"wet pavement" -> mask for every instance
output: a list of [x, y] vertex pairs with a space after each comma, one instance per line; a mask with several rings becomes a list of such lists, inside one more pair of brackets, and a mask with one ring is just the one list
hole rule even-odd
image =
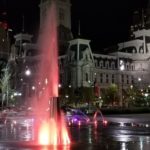
[[[105, 126], [101, 125], [100, 123], [96, 124], [85, 125], [68, 127], [68, 129], [70, 133], [71, 140], [72, 142], [70, 146], [62, 146], [54, 147], [50, 146], [46, 147], [42, 147], [38, 145], [34, 145], [32, 141], [34, 134], [32, 129], [27, 129], [29, 130], [24, 129], [10, 130], [6, 128], [2, 127], [0, 129], [0, 150], [149, 150], [150, 148], [150, 127], [146, 126], [136, 126], [138, 123], [149, 124], [149, 117], [150, 115], [146, 115], [142, 114], [144, 115], [126, 115], [108, 116], [104, 118], [108, 119], [111, 123], [113, 122], [114, 124], [109, 124]], [[133, 126], [126, 126], [127, 121], [129, 123], [134, 123]], [[121, 123], [121, 124], [117, 124], [117, 123]], [[124, 124], [122, 124], [123, 121]]]

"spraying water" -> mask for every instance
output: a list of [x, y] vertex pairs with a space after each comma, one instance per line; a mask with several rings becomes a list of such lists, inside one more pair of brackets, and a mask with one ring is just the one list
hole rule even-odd
[[[40, 96], [39, 100], [37, 104], [36, 111], [37, 113], [42, 114], [44, 113], [42, 120], [37, 123], [38, 140], [38, 144], [43, 145], [67, 145], [71, 142], [70, 141], [63, 114], [61, 113], [59, 109], [58, 90], [58, 80], [59, 82], [58, 73], [58, 55], [57, 32], [56, 11], [56, 7], [54, 2], [53, 0], [50, 8], [47, 13], [46, 19], [42, 27], [41, 32], [39, 38], [40, 53], [42, 54], [42, 57], [39, 64], [38, 63], [39, 68], [39, 72], [40, 76], [36, 79], [38, 83], [39, 83], [41, 87]], [[50, 111], [45, 112], [48, 107]], [[39, 117], [38, 120], [40, 120]]]
[[97, 123], [97, 116], [99, 113], [102, 120], [102, 122], [105, 126], [107, 123], [107, 119], [106, 121], [100, 109], [98, 110], [94, 113], [93, 120], [96, 125]]

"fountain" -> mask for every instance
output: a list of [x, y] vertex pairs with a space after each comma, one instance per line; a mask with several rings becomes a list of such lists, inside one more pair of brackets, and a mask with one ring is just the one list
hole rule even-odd
[[93, 120], [96, 125], [97, 125], [97, 115], [100, 114], [102, 120], [102, 124], [105, 125], [107, 125], [108, 122], [107, 121], [104, 117], [100, 109], [98, 110], [94, 113]]
[[38, 135], [37, 136], [37, 144], [44, 145], [66, 145], [70, 144], [70, 141], [63, 114], [60, 112], [58, 94], [58, 57], [57, 36], [57, 31], [56, 10], [55, 6], [56, 7], [54, 2], [53, 0], [50, 8], [47, 13], [46, 19], [42, 27], [41, 32], [39, 36], [39, 45], [40, 53], [42, 54], [42, 58], [39, 64], [39, 70], [40, 76], [36, 80], [40, 82], [44, 89], [41, 94], [38, 102], [36, 108], [36, 112], [40, 114], [41, 114], [45, 111], [48, 106], [50, 111], [46, 111], [48, 112], [44, 114], [45, 119], [43, 121], [39, 122], [38, 122], [36, 126]]
[[[12, 122], [10, 128], [8, 126], [4, 126], [4, 130], [0, 130], [2, 137], [0, 144], [0, 146], [9, 147], [9, 146], [14, 147], [22, 147], [30, 147], [28, 148], [37, 147], [41, 147], [39, 148], [46, 147], [54, 147], [55, 150], [57, 146], [65, 149], [66, 148], [68, 149], [70, 145], [70, 140], [66, 125], [66, 121], [65, 121], [63, 113], [60, 111], [58, 95], [58, 84], [59, 80], [58, 75], [58, 58], [57, 35], [57, 31], [56, 12], [56, 8], [54, 0], [51, 2], [51, 6], [47, 13], [47, 15], [42, 27], [41, 31], [39, 35], [38, 42], [40, 54], [40, 60], [37, 65], [38, 65], [38, 76], [34, 78], [37, 83], [36, 87], [39, 93], [38, 96], [36, 94], [31, 101], [31, 107], [35, 109], [35, 118], [25, 118], [24, 123], [29, 119], [32, 124], [31, 126], [25, 126], [25, 130], [18, 126], [15, 127], [16, 123], [15, 117]], [[36, 98], [36, 103], [34, 102]]]

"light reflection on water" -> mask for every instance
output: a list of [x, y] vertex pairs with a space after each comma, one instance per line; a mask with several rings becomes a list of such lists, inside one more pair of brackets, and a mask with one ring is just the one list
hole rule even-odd
[[[104, 131], [108, 129], [103, 129], [99, 126], [95, 128], [95, 127], [91, 125], [91, 126], [70, 127], [69, 128], [71, 135], [72, 140], [72, 144], [69, 146], [49, 147], [34, 147], [34, 145], [31, 147], [24, 148], [20, 146], [20, 148], [14, 148], [14, 149], [8, 145], [7, 149], [6, 146], [4, 148], [0, 147], [0, 150], [85, 150], [113, 150], [149, 150], [150, 144], [150, 135], [131, 135], [125, 130], [120, 131], [120, 129], [116, 131], [110, 132], [109, 130], [107, 133]], [[10, 141], [14, 140], [18, 141], [32, 141], [33, 137], [32, 135], [33, 135], [32, 130], [12, 130], [12, 131], [4, 129], [0, 129], [0, 141]]]
[[126, 143], [124, 142], [122, 143], [121, 144], [121, 150], [126, 150]]

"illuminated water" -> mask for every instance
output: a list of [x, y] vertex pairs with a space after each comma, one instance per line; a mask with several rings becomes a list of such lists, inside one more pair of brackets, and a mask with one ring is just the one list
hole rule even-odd
[[[28, 128], [24, 129], [20, 128], [15, 128], [11, 129], [4, 126], [0, 128], [0, 149], [3, 150], [85, 150], [139, 150], [149, 150], [150, 144], [150, 127], [142, 126], [143, 127], [135, 126], [123, 126], [118, 122], [135, 122], [139, 123], [150, 124], [150, 114], [146, 114], [142, 115], [139, 115], [135, 117], [135, 115], [129, 115], [121, 116], [123, 115], [111, 116], [105, 116], [105, 118], [109, 121], [112, 121], [117, 120], [116, 124], [109, 125], [109, 122], [106, 126], [102, 126], [102, 125], [98, 123], [96, 127], [95, 124], [84, 125], [78, 126], [68, 126], [68, 129], [71, 135], [71, 144], [65, 145], [51, 145], [45, 146], [37, 144], [32, 142], [35, 136], [35, 132], [34, 132], [33, 128]], [[44, 131], [50, 130], [45, 128], [46, 130]]]
[[[41, 85], [41, 89], [43, 89], [40, 94], [39, 102], [37, 103], [36, 112], [40, 114], [44, 113], [45, 120], [39, 121], [36, 126], [37, 130], [37, 140], [38, 144], [43, 145], [65, 145], [70, 144], [70, 141], [67, 129], [65, 123], [63, 115], [60, 111], [59, 108], [59, 100], [57, 99], [58, 95], [58, 81], [59, 83], [58, 74], [58, 56], [57, 31], [56, 10], [54, 1], [52, 1], [52, 3], [42, 27], [39, 37], [39, 48], [42, 55], [42, 58], [39, 64], [39, 74], [40, 76], [36, 79]], [[47, 108], [49, 108], [49, 112], [48, 110], [45, 114]], [[38, 117], [37, 120], [39, 120]]]
[[93, 120], [97, 120], [97, 115], [100, 114], [100, 116], [103, 122], [105, 120], [103, 115], [101, 111], [99, 110], [98, 110], [94, 113]]
[[[108, 131], [105, 135], [105, 131], [98, 125], [96, 129], [94, 125], [92, 126], [82, 126], [78, 127], [78, 126], [69, 128], [71, 134], [72, 142], [70, 145], [62, 146], [61, 145], [57, 146], [48, 146], [34, 145], [26, 144], [25, 142], [9, 143], [5, 143], [1, 142], [0, 145], [0, 149], [3, 150], [52, 150], [149, 150], [150, 144], [150, 135], [142, 135], [130, 134], [130, 131], [123, 131], [128, 133], [127, 134], [123, 134], [118, 130], [114, 131], [113, 127], [111, 130], [115, 133], [113, 134]], [[0, 129], [0, 140], [4, 140], [4, 139], [8, 133], [4, 129]], [[9, 136], [13, 140], [11, 136], [12, 135], [7, 135], [7, 139]], [[19, 133], [24, 133], [20, 129]], [[10, 131], [9, 134], [11, 134]]]

